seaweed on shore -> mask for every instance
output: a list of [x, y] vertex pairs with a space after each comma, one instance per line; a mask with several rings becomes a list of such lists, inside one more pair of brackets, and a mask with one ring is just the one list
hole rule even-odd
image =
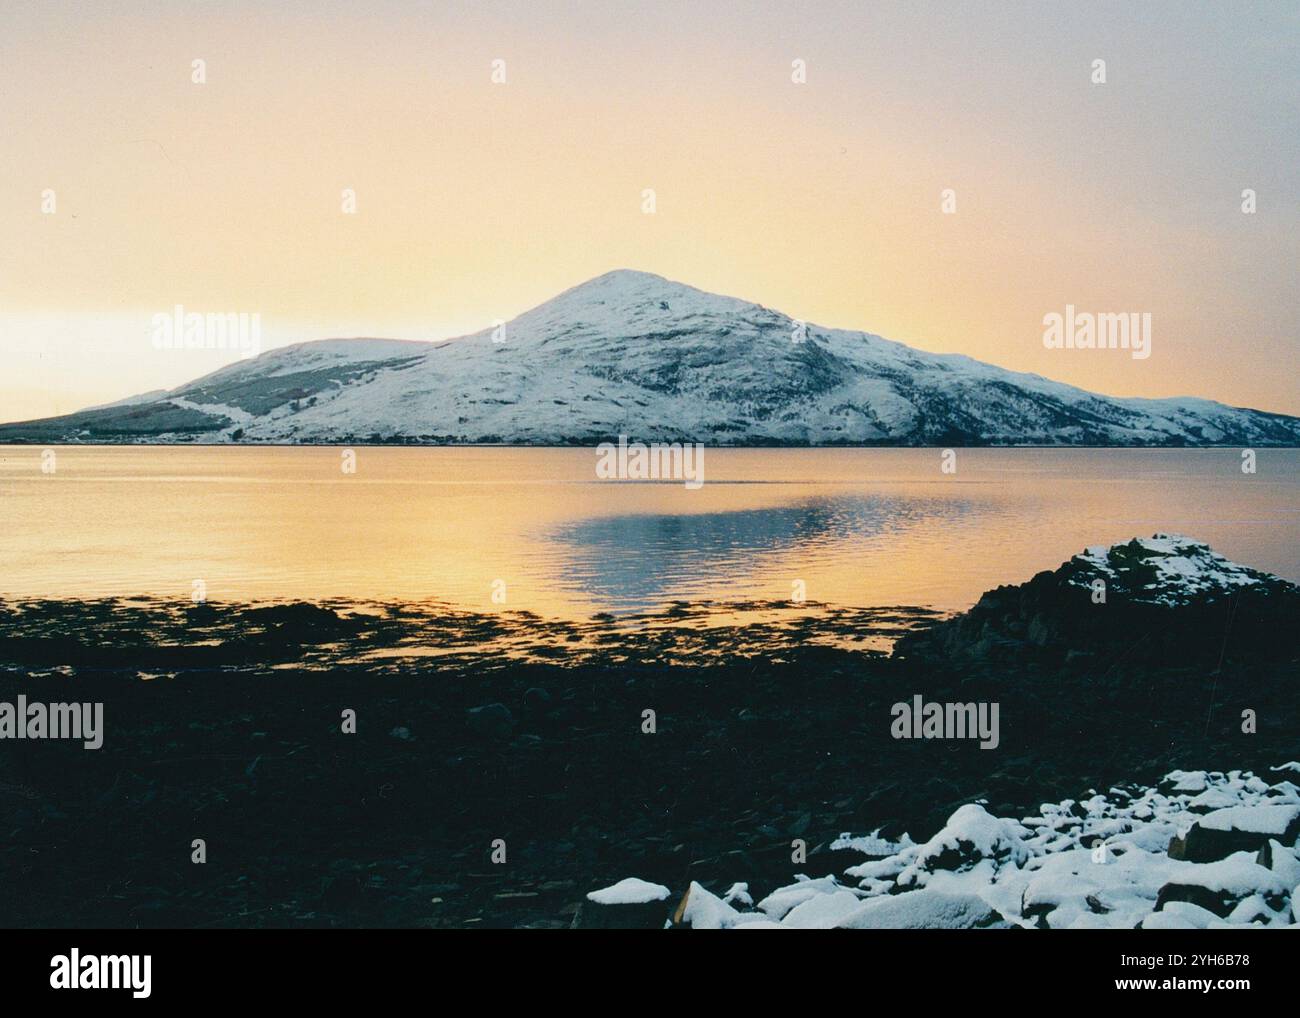
[[[0, 863], [7, 873], [0, 922], [14, 926], [567, 926], [585, 891], [634, 872], [673, 887], [746, 876], [776, 885], [824, 864], [832, 842], [845, 830], [928, 837], [962, 803], [979, 800], [1007, 816], [1082, 788], [1156, 779], [1175, 768], [1260, 768], [1297, 755], [1292, 723], [1300, 703], [1296, 652], [1255, 654], [1248, 643], [1225, 655], [1195, 654], [1170, 664], [1096, 647], [1093, 654], [964, 655], [916, 652], [947, 623], [922, 610], [679, 604], [654, 615], [573, 622], [509, 613], [489, 616], [435, 604], [179, 605], [148, 600], [22, 601], [0, 605], [0, 696], [104, 703], [104, 747], [0, 740]], [[1003, 737], [995, 752], [961, 741], [896, 741], [890, 736], [891, 705], [919, 693], [932, 700], [1001, 702]], [[909, 630], [913, 654], [887, 656], [882, 646]], [[1241, 708], [1259, 712], [1258, 734], [1242, 735]], [[807, 842], [808, 862], [790, 861], [795, 838]], [[204, 839], [207, 862], [191, 863], [192, 840]], [[508, 846], [505, 865], [491, 860], [496, 839]], [[343, 731], [344, 711], [356, 711], [356, 734]], [[654, 733], [643, 730], [646, 710], [654, 711]]]

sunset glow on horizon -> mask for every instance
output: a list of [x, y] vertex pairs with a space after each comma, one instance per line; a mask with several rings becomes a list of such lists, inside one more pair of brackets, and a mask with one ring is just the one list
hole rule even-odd
[[[1296, 267], [1300, 262], [1300, 67], [1293, 56], [1300, 15], [1294, 6], [1101, 5], [1086, 13], [1028, 3], [978, 7], [824, 4], [367, 4], [364, 16], [347, 4], [146, 4], [122, 12], [62, 2], [14, 3], [0, 14], [0, 421], [49, 416], [185, 382], [237, 358], [228, 352], [161, 353], [150, 344], [150, 318], [175, 307], [261, 315], [264, 348], [341, 335], [436, 340], [486, 329], [612, 268], [637, 268], [716, 293], [749, 299], [819, 325], [866, 330], [925, 350], [958, 353], [1115, 396], [1202, 396], [1233, 405], [1299, 415]], [[1067, 308], [1151, 315], [1152, 355], [1044, 348], [1043, 317]], [[1091, 81], [1095, 59], [1106, 60], [1106, 83]], [[1257, 212], [1242, 213], [1245, 189], [1257, 194]], [[806, 62], [806, 83], [791, 80], [794, 60]], [[945, 189], [955, 194], [955, 213], [940, 209]], [[347, 190], [355, 193], [355, 215], [340, 208]]]

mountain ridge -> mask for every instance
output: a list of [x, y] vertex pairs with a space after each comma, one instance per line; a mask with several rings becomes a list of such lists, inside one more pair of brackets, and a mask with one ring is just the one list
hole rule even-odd
[[500, 325], [450, 340], [326, 339], [293, 344], [229, 365], [163, 393], [150, 393], [55, 418], [0, 425], [0, 442], [347, 444], [351, 443], [587, 445], [627, 435], [641, 441], [700, 441], [715, 445], [1016, 446], [1300, 446], [1300, 418], [1186, 397], [1155, 399], [1104, 396], [1028, 373], [1011, 371], [959, 354], [930, 354], [873, 334], [804, 323], [757, 303], [711, 293], [649, 273], [620, 268], [582, 283]]

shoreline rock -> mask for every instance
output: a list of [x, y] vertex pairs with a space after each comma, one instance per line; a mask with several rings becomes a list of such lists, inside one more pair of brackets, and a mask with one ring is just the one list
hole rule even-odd
[[918, 633], [903, 635], [894, 646], [894, 656], [965, 665], [1015, 665], [1033, 661], [1083, 669], [1108, 664], [1119, 654], [1130, 664], [1222, 666], [1227, 661], [1287, 661], [1296, 658], [1295, 634], [1300, 623], [1300, 587], [1278, 577], [1230, 562], [1202, 543], [1181, 536], [1160, 533], [1113, 546], [1088, 548], [1053, 571], [1043, 571], [1022, 584], [1000, 586], [984, 594], [970, 610]]
[[[1200, 928], [1240, 926], [1284, 927], [1300, 923], [1300, 828], [1293, 828], [1294, 814], [1300, 814], [1300, 788], [1286, 779], [1269, 785], [1249, 772], [1173, 772], [1165, 782], [1200, 784], [1201, 789], [1166, 795], [1157, 788], [1113, 789], [1109, 794], [1041, 806], [1038, 817], [995, 818], [976, 803], [956, 809], [945, 828], [924, 843], [902, 842], [890, 857], [873, 856], [836, 874], [813, 879], [803, 874], [744, 910], [717, 897], [698, 882], [692, 882], [673, 916], [675, 928], [1031, 928]], [[1208, 791], [1240, 802], [1207, 815], [1227, 829], [1241, 827], [1284, 831], [1283, 841], [1268, 838], [1266, 859], [1244, 850], [1206, 863], [1172, 858], [1165, 850], [1208, 818], [1193, 811]], [[841, 836], [843, 846], [874, 849], [879, 839]]]

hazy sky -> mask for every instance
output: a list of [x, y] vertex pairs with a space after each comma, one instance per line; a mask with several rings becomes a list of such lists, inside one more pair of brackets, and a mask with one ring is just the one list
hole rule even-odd
[[[1116, 395], [1204, 395], [1237, 405], [1300, 414], [1297, 278], [1300, 246], [1300, 4], [1223, 4], [555, 2], [501, 3], [117, 3], [4, 0], [0, 8], [0, 421], [48, 415], [191, 379], [233, 356], [153, 348], [151, 317], [181, 303], [188, 311], [260, 313], [264, 346], [344, 334], [436, 339], [488, 327], [612, 267], [636, 268], [762, 303], [818, 324], [865, 329], [932, 351], [954, 351]], [[1152, 356], [1043, 348], [1043, 316], [1069, 304], [1086, 311], [1152, 313]], [[341, 212], [342, 189], [356, 190], [357, 214]], [[956, 191], [956, 214], [941, 212], [943, 189]], [[1257, 192], [1257, 213], [1242, 213], [1244, 188]], [[806, 61], [806, 84], [791, 81], [793, 60]], [[1093, 84], [1093, 60], [1106, 60], [1106, 83]], [[194, 59], [206, 61], [206, 84], [192, 82]], [[641, 211], [645, 188], [655, 189], [655, 214]], [[491, 81], [496, 59], [505, 60], [506, 83]], [[55, 191], [56, 212], [41, 211], [45, 190]]]

